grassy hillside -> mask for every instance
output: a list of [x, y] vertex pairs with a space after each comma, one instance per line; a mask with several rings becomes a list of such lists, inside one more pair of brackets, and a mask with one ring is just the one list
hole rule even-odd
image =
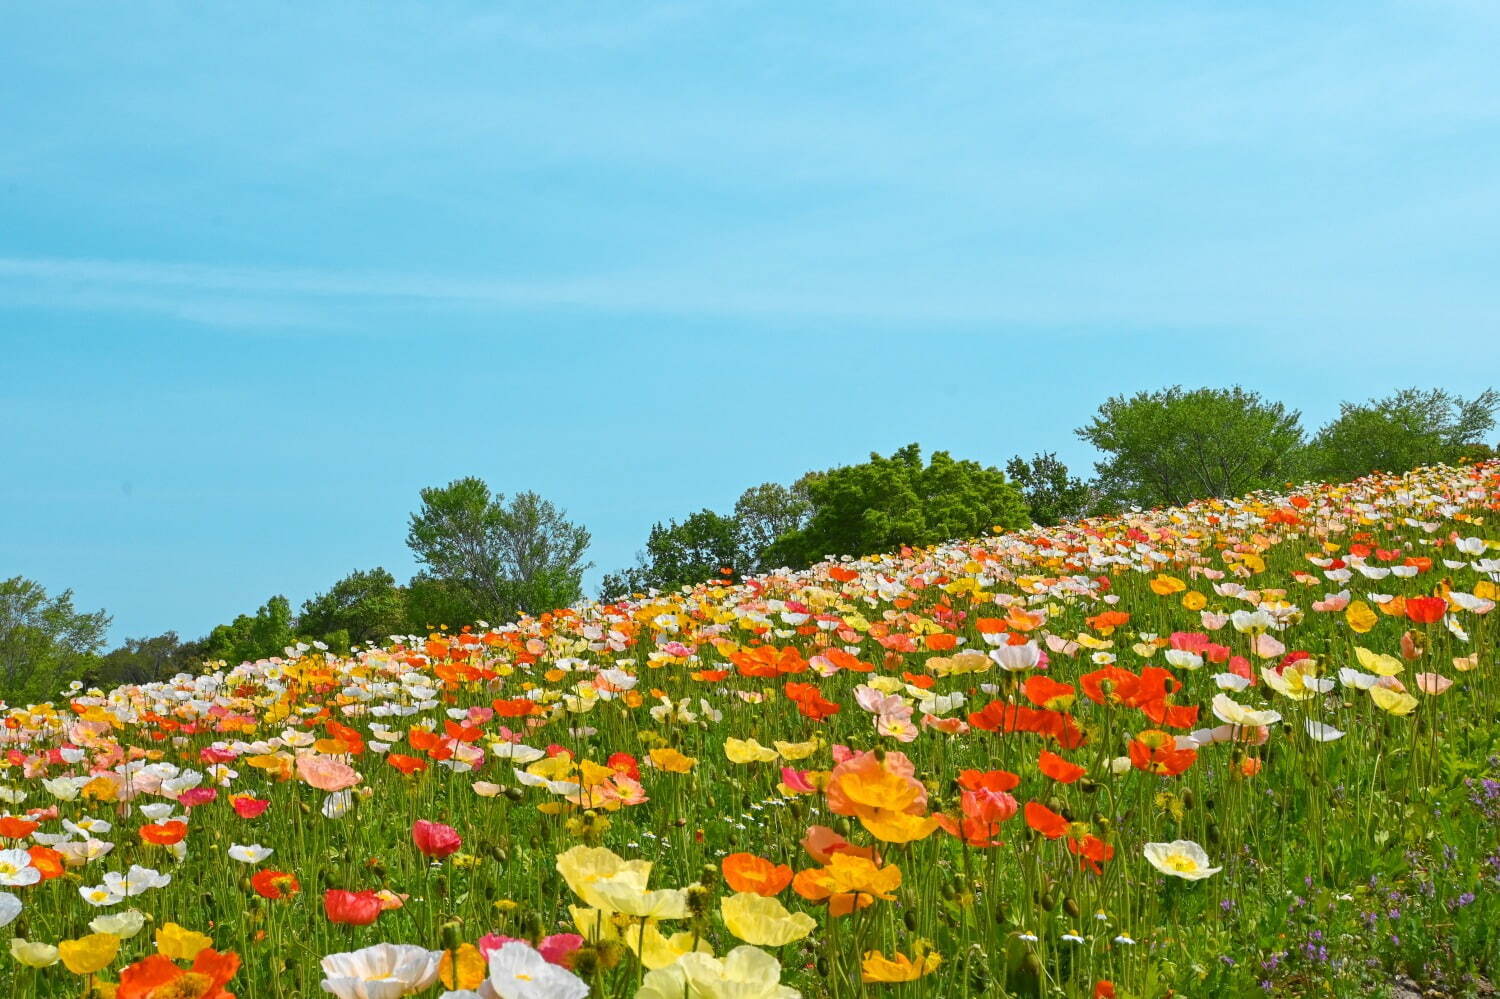
[[1500, 575], [1500, 465], [1432, 469], [819, 565], [808, 571], [541, 616], [499, 629], [414, 637], [341, 659], [318, 650], [11, 711], [5, 720], [0, 915], [18, 941], [0, 961], [0, 994], [156, 996], [300, 997], [339, 995], [643, 996], [1072, 996], [1378, 995], [1402, 982], [1457, 995], [1489, 988], [1500, 921], [1500, 703], [1494, 606]]

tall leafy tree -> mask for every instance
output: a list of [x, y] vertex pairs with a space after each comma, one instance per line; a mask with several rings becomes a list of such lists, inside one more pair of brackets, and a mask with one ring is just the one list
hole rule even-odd
[[224, 660], [232, 665], [279, 655], [296, 640], [293, 615], [290, 604], [285, 596], [275, 595], [259, 608], [254, 615], [239, 615], [229, 624], [216, 626], [204, 640], [204, 658], [214, 660]]
[[813, 508], [807, 493], [807, 478], [789, 487], [769, 482], [745, 490], [735, 504], [734, 517], [739, 527], [742, 564], [738, 566], [743, 572], [758, 572], [770, 567], [763, 564], [762, 555], [775, 540], [805, 526]]
[[1005, 472], [1021, 492], [1033, 521], [1038, 525], [1051, 526], [1064, 521], [1106, 512], [1111, 504], [1095, 485], [1070, 474], [1066, 465], [1052, 452], [1034, 454], [1030, 461], [1015, 455], [1007, 464]]
[[327, 592], [318, 594], [304, 602], [296, 624], [298, 635], [319, 639], [340, 650], [368, 641], [383, 642], [391, 635], [403, 632], [407, 621], [406, 594], [388, 571], [381, 567], [366, 571], [355, 571], [335, 583]]
[[104, 645], [106, 632], [112, 618], [102, 610], [85, 613], [74, 608], [71, 589], [51, 597], [40, 583], [17, 575], [0, 582], [0, 697], [12, 704], [53, 699], [72, 680], [81, 678], [95, 662]]
[[1360, 403], [1342, 403], [1339, 415], [1319, 430], [1308, 449], [1311, 474], [1329, 480], [1349, 480], [1375, 471], [1398, 472], [1426, 465], [1455, 462], [1461, 458], [1484, 458], [1491, 453], [1483, 438], [1495, 429], [1495, 413], [1500, 404], [1500, 394], [1491, 388], [1468, 400], [1442, 389], [1422, 390], [1408, 387], [1389, 396]]
[[1145, 506], [1176, 505], [1204, 497], [1229, 497], [1280, 483], [1299, 474], [1303, 436], [1299, 413], [1242, 388], [1186, 390], [1176, 386], [1159, 391], [1112, 397], [1100, 406], [1093, 420], [1075, 433], [1107, 456], [1095, 465], [1104, 487], [1129, 502]]
[[[637, 564], [619, 573], [606, 576], [601, 586], [601, 595], [608, 599], [656, 588], [665, 591], [714, 579], [734, 578], [743, 556], [740, 522], [736, 518], [723, 516], [704, 508], [679, 522], [674, 520], [665, 525], [658, 523], [653, 526], [644, 551], [638, 554]], [[728, 576], [723, 573], [724, 569], [732, 570]]]
[[537, 613], [576, 602], [582, 596], [581, 575], [592, 564], [583, 560], [591, 538], [586, 528], [568, 521], [563, 511], [534, 492], [520, 492], [507, 504], [503, 494], [493, 493], [481, 479], [470, 477], [422, 490], [422, 509], [410, 517], [407, 544], [432, 576], [465, 589], [482, 617], [497, 622], [520, 612]]
[[405, 633], [423, 634], [436, 629], [453, 629], [481, 620], [490, 620], [477, 603], [471, 590], [459, 584], [425, 573], [418, 573], [409, 582], [404, 592], [405, 606], [405, 625], [400, 630]]
[[203, 641], [183, 642], [174, 630], [159, 635], [143, 638], [128, 638], [118, 647], [105, 654], [90, 672], [88, 682], [107, 688], [125, 684], [138, 684], [166, 680], [180, 673], [195, 671], [202, 659], [205, 647]]
[[968, 460], [957, 460], [945, 451], [934, 452], [924, 466], [919, 445], [911, 444], [886, 457], [872, 453], [869, 462], [839, 468], [808, 478], [806, 489], [814, 511], [804, 526], [783, 536], [768, 548], [763, 559], [769, 565], [805, 566], [830, 555], [861, 555], [891, 550], [902, 545], [926, 545], [979, 534], [994, 527], [1017, 528], [1029, 524], [1025, 502], [1000, 470]]

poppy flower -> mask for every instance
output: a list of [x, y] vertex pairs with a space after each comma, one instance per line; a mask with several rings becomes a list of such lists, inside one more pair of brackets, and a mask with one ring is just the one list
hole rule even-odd
[[1085, 767], [1072, 763], [1053, 753], [1044, 750], [1040, 753], [1038, 762], [1039, 768], [1044, 775], [1062, 783], [1073, 783], [1085, 775], [1087, 771]]
[[749, 892], [766, 896], [774, 896], [784, 890], [791, 881], [793, 873], [788, 865], [776, 865], [754, 854], [741, 852], [728, 855], [720, 863], [727, 884], [736, 892]]
[[398, 753], [387, 753], [386, 762], [408, 776], [428, 769], [428, 763], [422, 759]]
[[412, 827], [412, 838], [415, 844], [424, 855], [438, 859], [442, 859], [456, 852], [462, 844], [462, 839], [454, 828], [446, 824], [424, 820], [417, 820]]
[[172, 845], [182, 841], [188, 832], [188, 824], [180, 820], [172, 820], [164, 823], [142, 825], [139, 829], [139, 835], [143, 841], [157, 845]]
[[270, 803], [269, 799], [261, 799], [248, 795], [233, 795], [230, 799], [230, 804], [238, 815], [245, 820], [255, 818], [264, 813]]
[[1024, 808], [1025, 821], [1027, 825], [1048, 839], [1059, 839], [1067, 832], [1069, 824], [1064, 817], [1037, 802], [1027, 802]]
[[261, 897], [271, 900], [285, 899], [301, 891], [300, 884], [295, 876], [290, 873], [271, 869], [264, 869], [256, 872], [251, 878], [252, 889]]
[[1434, 623], [1442, 619], [1448, 608], [1447, 601], [1441, 597], [1408, 597], [1405, 601], [1405, 615], [1414, 622], [1424, 624]]
[[381, 899], [377, 892], [369, 890], [355, 892], [339, 889], [328, 889], [323, 896], [325, 914], [331, 923], [363, 926], [373, 924], [384, 907]]
[[223, 987], [238, 969], [240, 962], [238, 955], [232, 951], [222, 953], [206, 948], [197, 954], [191, 967], [184, 969], [166, 956], [155, 954], [123, 969], [115, 995], [116, 999], [225, 999], [234, 999]]

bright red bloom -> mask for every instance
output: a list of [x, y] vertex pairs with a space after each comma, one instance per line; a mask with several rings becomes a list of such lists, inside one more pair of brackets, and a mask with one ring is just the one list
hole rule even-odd
[[39, 827], [39, 823], [13, 816], [2, 816], [0, 820], [0, 837], [14, 839], [21, 839], [29, 835]]
[[186, 808], [190, 808], [207, 804], [217, 799], [219, 793], [213, 788], [196, 787], [182, 792], [178, 797], [177, 801]]
[[1434, 623], [1442, 619], [1447, 610], [1447, 601], [1441, 597], [1408, 597], [1405, 601], [1405, 612], [1407, 617], [1414, 622], [1426, 624]]
[[379, 895], [373, 890], [355, 892], [339, 889], [330, 889], [324, 893], [324, 903], [325, 913], [330, 922], [359, 926], [370, 925], [376, 920], [383, 908]]
[[234, 795], [230, 800], [231, 805], [240, 817], [246, 819], [251, 819], [259, 816], [267, 809], [270, 803], [269, 799], [259, 799], [249, 795]]
[[418, 819], [413, 825], [412, 836], [414, 843], [424, 855], [439, 859], [445, 858], [458, 850], [462, 844], [462, 839], [454, 828], [445, 824]]

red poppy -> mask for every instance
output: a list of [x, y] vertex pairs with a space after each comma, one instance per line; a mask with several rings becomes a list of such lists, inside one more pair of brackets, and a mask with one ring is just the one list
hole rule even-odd
[[382, 910], [382, 901], [374, 890], [355, 892], [339, 889], [330, 889], [324, 893], [324, 902], [325, 914], [331, 923], [361, 926], [373, 924]]
[[967, 769], [960, 772], [958, 779], [959, 785], [966, 790], [986, 790], [998, 792], [1008, 791], [1019, 785], [1020, 777], [1012, 772], [1003, 770], [982, 771]]
[[1447, 610], [1447, 601], [1441, 597], [1408, 597], [1405, 602], [1405, 608], [1406, 616], [1414, 622], [1425, 624], [1434, 623], [1442, 619]]
[[458, 850], [462, 844], [462, 839], [454, 828], [446, 824], [424, 820], [418, 820], [413, 824], [412, 835], [414, 843], [424, 855], [439, 859], [445, 858]]
[[269, 799], [259, 799], [249, 795], [234, 795], [230, 800], [231, 805], [240, 817], [246, 819], [255, 818], [264, 813], [270, 803]]

